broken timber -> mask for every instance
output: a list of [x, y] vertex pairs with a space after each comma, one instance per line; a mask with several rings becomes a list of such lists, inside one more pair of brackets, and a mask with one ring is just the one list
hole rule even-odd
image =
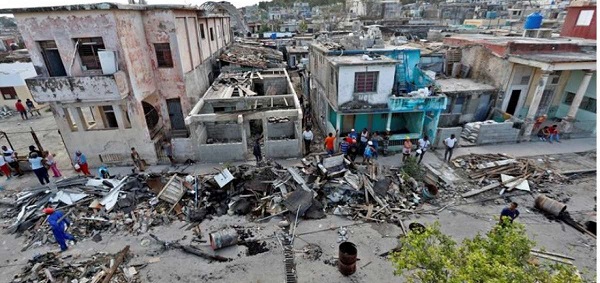
[[169, 210], [170, 213], [173, 209], [181, 199], [185, 193], [184, 185], [183, 184], [183, 180], [176, 175], [173, 175], [166, 185], [164, 186], [162, 190], [157, 197], [157, 198], [165, 201], [173, 205]]
[[462, 194], [462, 197], [465, 198], [471, 197], [498, 187], [502, 185], [505, 185], [517, 180], [522, 177], [526, 177], [524, 178], [526, 179], [528, 175], [524, 176], [515, 177], [510, 179], [505, 182], [499, 182], [493, 183], [482, 188], [478, 190], [473, 191]]

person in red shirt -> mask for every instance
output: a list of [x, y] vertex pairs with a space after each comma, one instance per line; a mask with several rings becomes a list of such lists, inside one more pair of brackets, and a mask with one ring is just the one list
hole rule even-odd
[[25, 107], [22, 103], [22, 100], [19, 99], [16, 103], [15, 105], [16, 109], [20, 114], [23, 120], [24, 120], [28, 119], [27, 114], [27, 112]]
[[554, 125], [548, 129], [549, 135], [549, 141], [551, 144], [553, 140], [560, 143], [560, 139], [559, 134], [558, 125]]
[[[333, 134], [334, 133], [329, 133], [327, 139], [326, 137], [324, 142], [325, 148], [328, 154], [331, 155], [334, 153], [334, 146], [336, 138], [335, 137]], [[336, 133], [337, 135], [337, 130]]]

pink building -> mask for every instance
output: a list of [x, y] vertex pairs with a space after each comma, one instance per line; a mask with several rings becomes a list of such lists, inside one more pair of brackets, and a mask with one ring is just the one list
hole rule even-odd
[[[189, 134], [183, 119], [211, 84], [214, 77], [213, 66], [220, 51], [232, 42], [229, 17], [226, 13], [212, 9], [208, 12], [201, 7], [178, 5], [149, 5], [101, 3], [64, 6], [9, 9], [0, 11], [14, 15], [38, 75], [39, 76], [25, 80], [36, 102], [50, 104], [70, 155], [77, 150], [85, 152], [92, 165], [103, 163], [130, 163], [129, 150], [133, 146], [148, 163], [157, 163], [161, 158], [160, 142], [165, 138], [187, 138]], [[183, 159], [186, 153], [179, 153]]]

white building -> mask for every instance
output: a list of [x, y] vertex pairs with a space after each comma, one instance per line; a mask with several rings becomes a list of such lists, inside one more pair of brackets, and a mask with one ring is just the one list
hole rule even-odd
[[24, 101], [27, 99], [33, 99], [24, 79], [32, 78], [37, 76], [34, 66], [31, 62], [11, 62], [9, 63], [0, 63], [0, 94], [3, 94], [0, 98], [0, 105], [5, 105], [13, 109], [17, 100], [20, 99]]

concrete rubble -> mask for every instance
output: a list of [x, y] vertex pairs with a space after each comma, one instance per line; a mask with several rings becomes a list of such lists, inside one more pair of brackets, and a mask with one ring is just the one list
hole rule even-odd
[[274, 49], [260, 46], [236, 43], [228, 47], [222, 53], [219, 58], [222, 61], [234, 65], [238, 65], [244, 67], [249, 67], [265, 69], [270, 68], [285, 68], [286, 64], [283, 57], [283, 53]]

